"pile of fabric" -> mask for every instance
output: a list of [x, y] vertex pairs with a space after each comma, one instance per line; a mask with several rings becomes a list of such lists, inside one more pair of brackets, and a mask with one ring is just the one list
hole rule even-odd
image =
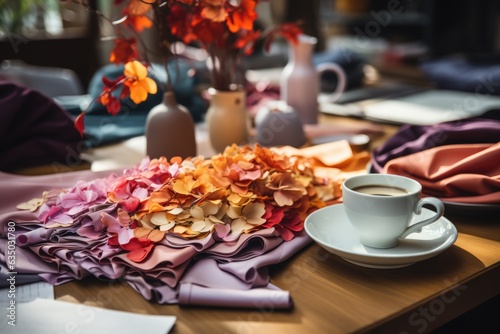
[[[183, 159], [146, 159], [133, 168], [121, 171], [97, 173], [86, 171], [37, 176], [22, 176], [0, 173], [2, 184], [0, 226], [0, 261], [3, 273], [14, 271], [31, 279], [33, 274], [55, 285], [92, 275], [104, 280], [124, 280], [146, 298], [157, 302], [220, 306], [254, 307], [265, 305], [277, 308], [289, 308], [293, 305], [289, 293], [271, 285], [267, 266], [284, 261], [311, 241], [303, 229], [304, 219], [311, 211], [341, 200], [340, 186], [347, 172], [362, 173], [369, 160], [368, 152], [353, 153], [347, 141], [315, 147], [316, 152], [323, 147], [322, 159], [318, 160], [304, 151], [286, 148], [280, 151], [259, 147], [228, 147], [224, 152], [209, 159], [198, 157]], [[14, 244], [16, 253], [15, 265], [10, 266], [8, 250]]]

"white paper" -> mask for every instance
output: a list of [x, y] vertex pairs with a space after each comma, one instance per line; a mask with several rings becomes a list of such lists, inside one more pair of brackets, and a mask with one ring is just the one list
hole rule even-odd
[[[26, 302], [31, 301], [37, 298], [54, 299], [54, 287], [50, 284], [42, 281], [33, 283], [16, 286], [15, 291], [15, 302]], [[0, 304], [2, 303], [9, 302], [9, 289], [5, 288], [0, 290]]]
[[500, 98], [497, 96], [489, 96], [485, 97], [472, 93], [442, 90], [431, 90], [413, 94], [402, 97], [375, 103], [368, 103], [362, 107], [366, 118], [395, 122], [401, 124], [428, 125], [480, 116], [491, 109], [498, 109], [500, 106]]
[[376, 97], [344, 104], [324, 102], [324, 98], [320, 97], [320, 111], [329, 114], [358, 117], [373, 120], [399, 124], [426, 125], [438, 124], [444, 122], [466, 119], [479, 116], [490, 110], [496, 109], [500, 108], [500, 96], [484, 95], [467, 92], [431, 89], [393, 97], [389, 96], [385, 96]]
[[54, 300], [37, 298], [33, 301], [22, 303], [16, 303], [14, 312], [3, 304], [2, 309], [3, 313], [0, 318], [0, 326], [2, 334], [17, 334], [21, 333], [40, 334], [51, 333], [55, 334], [64, 333], [93, 334], [104, 333], [135, 334], [139, 333], [158, 334], [165, 334], [169, 332], [175, 323], [177, 317], [173, 316], [147, 315], [112, 310], [80, 304]]

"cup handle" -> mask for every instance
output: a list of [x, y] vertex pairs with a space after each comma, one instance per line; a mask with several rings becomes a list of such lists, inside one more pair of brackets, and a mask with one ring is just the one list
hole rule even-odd
[[433, 197], [427, 197], [419, 200], [415, 205], [415, 212], [418, 216], [421, 212], [422, 207], [426, 204], [433, 206], [436, 210], [436, 214], [429, 218], [417, 223], [413, 224], [406, 228], [406, 229], [400, 237], [403, 238], [407, 237], [410, 234], [415, 232], [424, 226], [432, 223], [436, 221], [443, 216], [444, 212], [444, 205], [441, 200]]
[[330, 94], [326, 96], [326, 100], [331, 103], [332, 103], [338, 100], [344, 91], [346, 87], [347, 82], [347, 78], [345, 73], [341, 66], [334, 63], [321, 63], [316, 66], [316, 70], [320, 76], [325, 72], [329, 71], [337, 73], [337, 85], [335, 90]]

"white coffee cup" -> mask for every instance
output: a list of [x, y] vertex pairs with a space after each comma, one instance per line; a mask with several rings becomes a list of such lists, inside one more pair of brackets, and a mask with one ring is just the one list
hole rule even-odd
[[[360, 242], [365, 246], [377, 248], [390, 248], [398, 245], [400, 239], [405, 238], [412, 233], [419, 232], [423, 226], [433, 223], [444, 215], [444, 206], [441, 200], [433, 197], [421, 198], [422, 187], [420, 183], [410, 178], [391, 174], [364, 174], [347, 178], [342, 185], [343, 204], [346, 215], [349, 221], [359, 234]], [[432, 217], [416, 222], [424, 205], [433, 206], [436, 212]]]

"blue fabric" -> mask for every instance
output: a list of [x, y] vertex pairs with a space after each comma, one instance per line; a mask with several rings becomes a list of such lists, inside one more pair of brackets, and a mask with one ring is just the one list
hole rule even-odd
[[[119, 113], [115, 116], [108, 114], [105, 106], [95, 101], [86, 109], [85, 124], [85, 136], [87, 140], [87, 146], [94, 147], [115, 142], [145, 134], [145, 124], [148, 113], [155, 106], [161, 103], [166, 84], [167, 76], [163, 67], [159, 65], [153, 65], [150, 74], [157, 84], [158, 90], [157, 94], [149, 95], [147, 100], [137, 105], [128, 98], [121, 99], [122, 107]], [[195, 122], [200, 122], [206, 110], [206, 105], [195, 89], [198, 84], [198, 77], [188, 75], [190, 68], [187, 63], [180, 61], [169, 63], [169, 72], [172, 79], [172, 87], [178, 103], [186, 107], [190, 112]], [[102, 80], [103, 76], [113, 80], [123, 74], [124, 65], [115, 65], [111, 64], [103, 67], [96, 72], [90, 81], [88, 91], [91, 99], [97, 98], [104, 88]], [[82, 112], [81, 106], [82, 102], [88, 101], [88, 96], [76, 96], [71, 99], [65, 99], [59, 104], [75, 116]], [[113, 93], [118, 97], [121, 90], [121, 87]]]
[[500, 64], [499, 59], [487, 57], [478, 57], [474, 58], [461, 56], [462, 57], [449, 57], [445, 58], [429, 59], [422, 62], [420, 67], [425, 76], [440, 89], [454, 90], [471, 92], [483, 95], [500, 95]]

